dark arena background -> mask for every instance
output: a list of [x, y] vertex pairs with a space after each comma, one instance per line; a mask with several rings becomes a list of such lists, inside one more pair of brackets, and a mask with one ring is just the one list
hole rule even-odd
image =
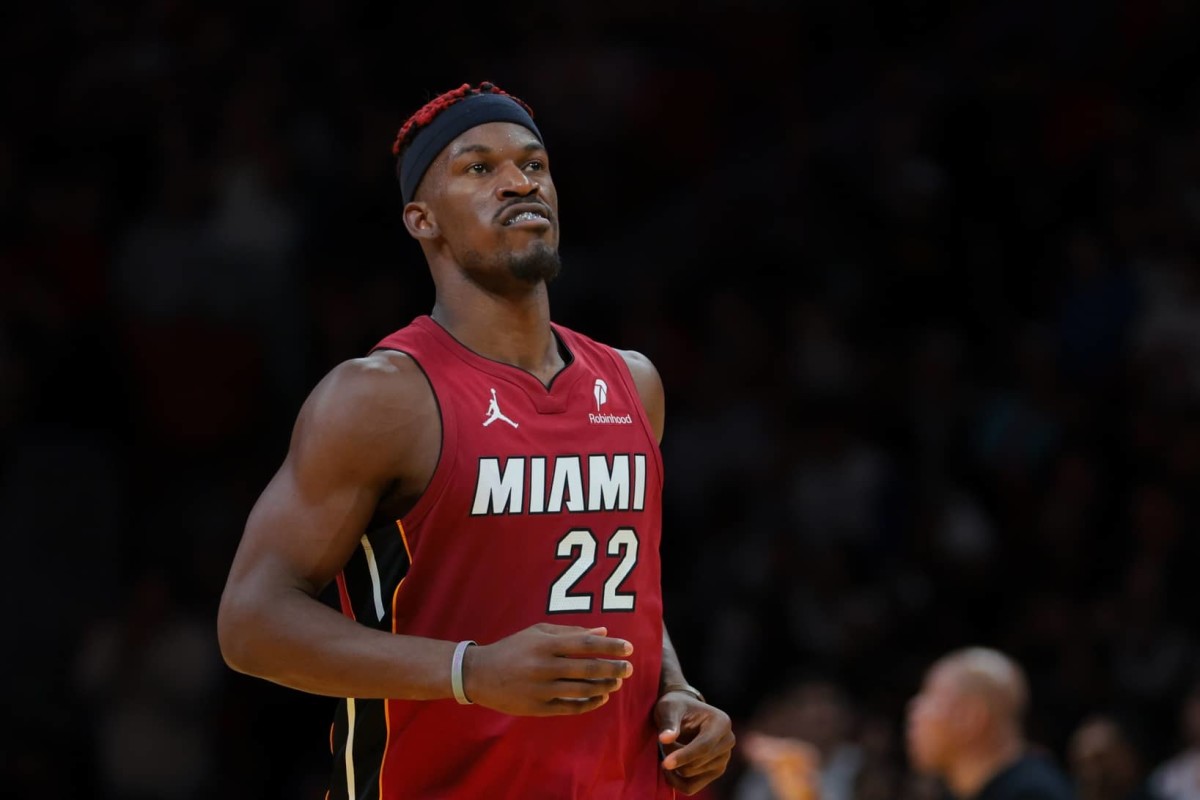
[[[216, 642], [216, 604], [249, 508], [283, 457], [298, 405], [322, 374], [430, 308], [433, 289], [419, 248], [404, 234], [390, 148], [398, 124], [429, 97], [467, 81], [491, 80], [530, 103], [547, 142], [562, 206], [564, 272], [551, 293], [555, 319], [604, 341], [645, 352], [661, 369], [667, 394], [664, 584], [667, 620], [690, 680], [733, 716], [737, 732], [774, 729], [856, 756], [854, 774], [825, 800], [934, 797], [905, 761], [902, 716], [929, 662], [955, 647], [982, 643], [1013, 655], [1030, 674], [1029, 738], [1072, 771], [1072, 733], [1095, 712], [1122, 720], [1147, 772], [1199, 742], [1196, 697], [1200, 588], [1200, 5], [1178, 0], [911, 2], [523, 2], [477, 15], [451, 3], [42, 2], [7, 9], [0, 31], [4, 118], [0, 131], [0, 501], [6, 605], [0, 783], [10, 798], [131, 800], [323, 798], [330, 762], [327, 734], [335, 703], [234, 674], [224, 666]], [[706, 798], [754, 799], [746, 762], [739, 755]]]

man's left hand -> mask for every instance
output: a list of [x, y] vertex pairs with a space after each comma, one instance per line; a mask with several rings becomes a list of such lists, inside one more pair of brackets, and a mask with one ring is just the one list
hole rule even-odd
[[662, 763], [669, 785], [687, 795], [694, 794], [723, 774], [729, 762], [735, 741], [729, 716], [722, 711], [683, 691], [670, 691], [658, 699], [654, 711], [655, 721], [659, 730], [659, 740], [666, 755]]

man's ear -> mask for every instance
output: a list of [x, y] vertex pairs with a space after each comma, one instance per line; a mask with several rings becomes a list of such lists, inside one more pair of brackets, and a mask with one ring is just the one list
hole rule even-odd
[[440, 231], [435, 216], [430, 208], [422, 201], [412, 201], [405, 206], [402, 213], [405, 225], [411, 236], [419, 240], [429, 240], [439, 237]]

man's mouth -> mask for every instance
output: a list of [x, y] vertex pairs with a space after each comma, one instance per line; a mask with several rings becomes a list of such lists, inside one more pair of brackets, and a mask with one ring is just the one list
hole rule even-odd
[[512, 205], [504, 211], [501, 217], [501, 224], [506, 227], [531, 225], [538, 226], [550, 224], [550, 210], [539, 203], [526, 202]]
[[529, 211], [525, 211], [518, 214], [505, 222], [504, 225], [507, 226], [523, 222], [538, 221], [548, 221], [547, 217], [539, 212]]

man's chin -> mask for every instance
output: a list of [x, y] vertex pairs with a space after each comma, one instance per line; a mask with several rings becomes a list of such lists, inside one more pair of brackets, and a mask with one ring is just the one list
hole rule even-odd
[[528, 250], [519, 254], [513, 253], [508, 260], [508, 267], [513, 276], [526, 283], [534, 284], [542, 282], [550, 283], [561, 273], [561, 262], [557, 249], [542, 242], [537, 242]]
[[495, 253], [486, 256], [476, 251], [467, 251], [462, 257], [461, 268], [472, 280], [490, 291], [504, 292], [511, 291], [513, 280], [530, 287], [553, 281], [561, 270], [561, 263], [557, 249], [544, 242], [535, 242], [524, 250]]

